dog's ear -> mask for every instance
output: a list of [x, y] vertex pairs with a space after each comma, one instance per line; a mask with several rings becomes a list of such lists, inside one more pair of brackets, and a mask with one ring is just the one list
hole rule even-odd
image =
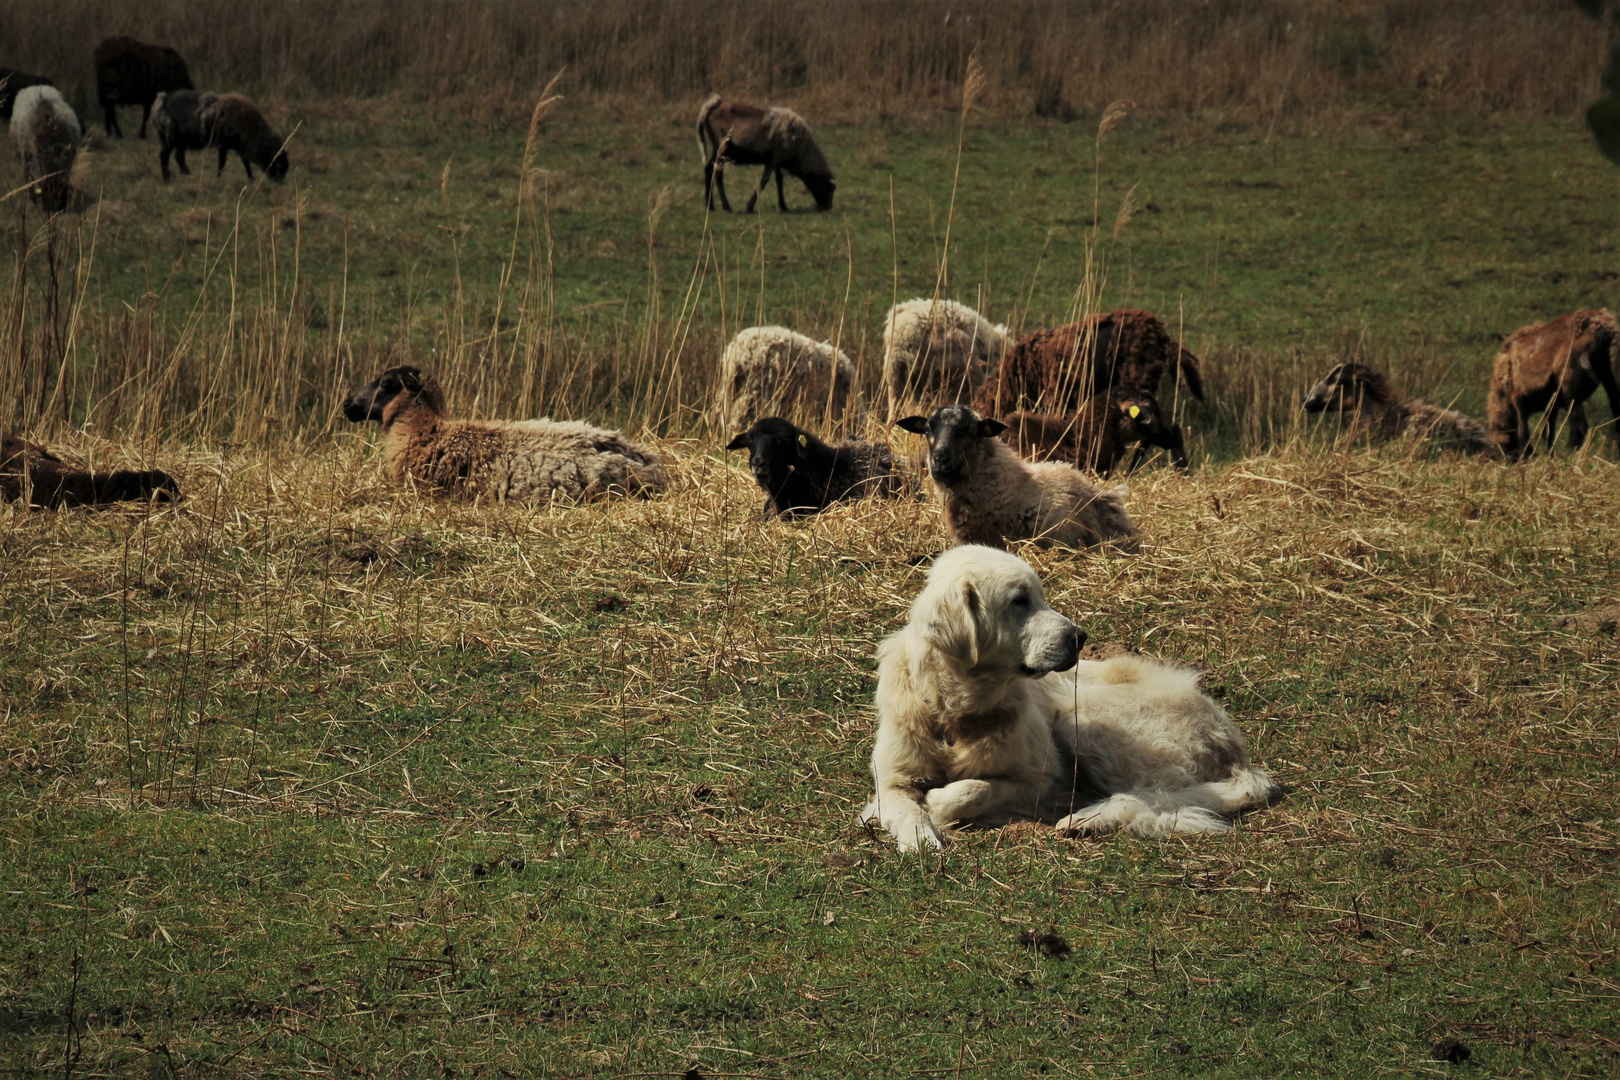
[[977, 431], [980, 438], [993, 438], [1007, 430], [1008, 426], [999, 420], [991, 419], [980, 420]]
[[749, 442], [748, 433], [746, 432], [738, 435], [726, 445], [727, 451], [733, 451], [745, 449], [749, 447]]
[[926, 624], [927, 641], [942, 653], [971, 667], [976, 666], [979, 658], [979, 629], [982, 601], [975, 586], [970, 582], [965, 582], [958, 593], [946, 589], [935, 602]]
[[928, 432], [928, 419], [921, 416], [909, 416], [896, 421], [894, 425], [905, 431], [926, 436]]

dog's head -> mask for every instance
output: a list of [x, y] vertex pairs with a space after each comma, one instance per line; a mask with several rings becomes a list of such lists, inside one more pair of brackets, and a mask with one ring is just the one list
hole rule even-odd
[[1384, 375], [1360, 363], [1342, 363], [1335, 367], [1307, 393], [1302, 403], [1304, 410], [1310, 413], [1329, 411], [1342, 412], [1355, 412], [1366, 402], [1391, 402], [1395, 396]]
[[913, 604], [911, 619], [931, 647], [977, 674], [1036, 677], [1074, 667], [1087, 634], [1046, 604], [1041, 582], [1029, 565], [1012, 554], [988, 547], [966, 545], [949, 550], [935, 561], [925, 588]]
[[982, 452], [981, 441], [997, 438], [1008, 426], [1000, 421], [982, 418], [967, 406], [954, 405], [938, 408], [929, 417], [911, 416], [897, 420], [895, 425], [908, 432], [926, 436], [929, 443], [929, 473], [936, 482], [947, 486], [966, 479]]

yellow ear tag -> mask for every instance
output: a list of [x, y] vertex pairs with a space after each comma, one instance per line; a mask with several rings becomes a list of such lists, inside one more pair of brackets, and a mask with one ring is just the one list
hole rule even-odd
[[807, 436], [801, 432], [798, 437], [798, 442], [801, 447], [807, 448], [808, 444]]
[[1139, 417], [1141, 411], [1139, 406], [1133, 404], [1128, 408], [1129, 416], [1134, 419]]

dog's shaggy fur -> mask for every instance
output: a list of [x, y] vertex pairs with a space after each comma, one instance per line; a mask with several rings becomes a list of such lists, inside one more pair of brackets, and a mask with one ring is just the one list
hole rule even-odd
[[1279, 791], [1265, 772], [1252, 766], [1243, 736], [1220, 706], [1198, 691], [1196, 672], [1130, 653], [1096, 663], [1077, 659], [1085, 634], [1045, 603], [1039, 578], [1023, 560], [991, 548], [963, 545], [940, 556], [911, 610], [910, 623], [879, 646], [878, 727], [872, 763], [876, 792], [860, 820], [881, 823], [903, 851], [941, 847], [948, 825], [996, 826], [1025, 818], [1053, 823], [1061, 830], [1099, 833], [1123, 829], [1146, 836], [1225, 832], [1231, 816], [1266, 803]]

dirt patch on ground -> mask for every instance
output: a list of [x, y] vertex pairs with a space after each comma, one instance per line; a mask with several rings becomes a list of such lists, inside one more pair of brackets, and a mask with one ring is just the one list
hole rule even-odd
[[1620, 602], [1599, 607], [1583, 613], [1567, 615], [1556, 620], [1555, 625], [1574, 632], [1592, 636], [1616, 637], [1620, 630]]

